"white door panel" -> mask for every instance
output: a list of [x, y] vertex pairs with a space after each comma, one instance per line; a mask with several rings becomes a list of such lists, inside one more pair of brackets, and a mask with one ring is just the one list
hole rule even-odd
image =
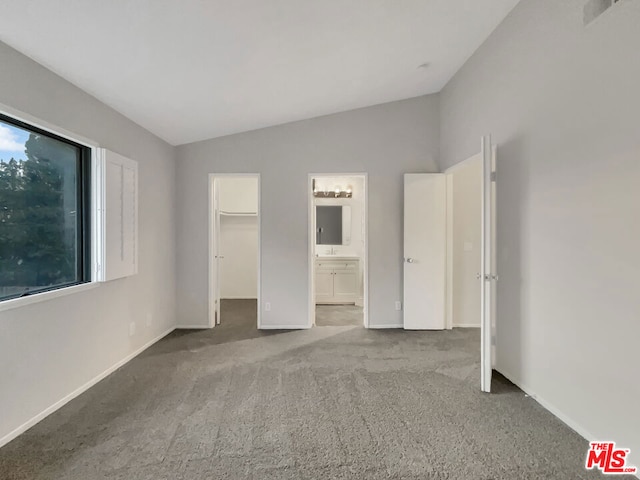
[[446, 265], [446, 177], [442, 174], [405, 174], [404, 185], [404, 328], [411, 330], [439, 330], [445, 328], [445, 287]]
[[492, 340], [496, 323], [496, 283], [498, 279], [496, 268], [496, 203], [496, 148], [492, 145], [490, 136], [482, 137], [483, 173], [482, 206], [482, 253], [480, 279], [481, 283], [481, 390], [485, 392], [491, 392], [492, 369], [494, 361]]
[[220, 180], [215, 177], [214, 182], [213, 209], [214, 217], [213, 221], [214, 225], [213, 241], [214, 259], [214, 283], [213, 287], [214, 317], [214, 325], [219, 325], [221, 321], [220, 283], [220, 276], [222, 257], [220, 245], [221, 244], [220, 227]]

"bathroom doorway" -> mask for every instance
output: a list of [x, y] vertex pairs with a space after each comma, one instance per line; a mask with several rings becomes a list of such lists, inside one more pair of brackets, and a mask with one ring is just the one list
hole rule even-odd
[[260, 287], [260, 227], [259, 182], [260, 178], [258, 174], [213, 174], [209, 176], [210, 188], [209, 289], [209, 327], [221, 325], [232, 328], [256, 329], [260, 327], [259, 311]]
[[367, 174], [309, 174], [309, 283], [310, 287], [309, 326], [361, 326], [368, 327], [368, 273], [367, 202]]

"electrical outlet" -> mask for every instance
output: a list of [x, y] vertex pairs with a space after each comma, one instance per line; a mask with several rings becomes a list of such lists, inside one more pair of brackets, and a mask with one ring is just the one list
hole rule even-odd
[[271, 303], [269, 302], [265, 302], [265, 311], [270, 311], [271, 309]]
[[136, 324], [135, 322], [131, 322], [129, 326], [129, 335], [132, 336], [135, 334], [136, 330]]
[[401, 301], [396, 301], [395, 304], [395, 310], [397, 311], [401, 311], [402, 309], [402, 305]]
[[153, 321], [153, 317], [152, 313], [148, 312], [146, 318], [146, 326], [149, 327], [151, 326]]

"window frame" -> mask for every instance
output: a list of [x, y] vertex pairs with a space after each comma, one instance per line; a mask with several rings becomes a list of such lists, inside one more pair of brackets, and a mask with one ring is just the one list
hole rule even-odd
[[41, 294], [59, 293], [55, 295], [46, 295], [48, 299], [60, 295], [59, 290], [73, 288], [75, 292], [79, 287], [93, 282], [93, 253], [92, 232], [93, 228], [92, 199], [93, 174], [92, 170], [93, 158], [93, 148], [89, 146], [62, 135], [20, 119], [10, 114], [0, 111], [0, 121], [33, 133], [45, 136], [72, 146], [78, 149], [80, 156], [76, 170], [76, 219], [77, 227], [76, 236], [77, 246], [76, 255], [77, 265], [76, 272], [77, 280], [59, 285], [42, 287], [18, 294], [0, 298], [0, 311], [15, 306], [31, 303], [35, 300], [34, 296], [39, 296], [38, 300], [45, 299]]

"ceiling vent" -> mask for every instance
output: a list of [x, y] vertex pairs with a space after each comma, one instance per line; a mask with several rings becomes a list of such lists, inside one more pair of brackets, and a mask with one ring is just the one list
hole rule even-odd
[[620, 0], [589, 0], [584, 8], [584, 24], [587, 25], [592, 22]]

